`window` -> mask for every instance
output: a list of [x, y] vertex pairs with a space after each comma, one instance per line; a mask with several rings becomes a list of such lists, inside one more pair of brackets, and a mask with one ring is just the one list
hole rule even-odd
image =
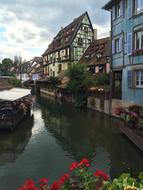
[[143, 0], [134, 0], [134, 13], [137, 14], [143, 12]]
[[83, 39], [82, 38], [78, 38], [78, 45], [83, 45]]
[[96, 55], [97, 61], [100, 61], [102, 57], [102, 54], [101, 53], [97, 53]]
[[91, 54], [86, 54], [85, 57], [87, 59], [91, 59]]
[[143, 30], [141, 31], [139, 31], [135, 33], [135, 50], [140, 49], [142, 49], [143, 47]]
[[84, 26], [84, 29], [85, 33], [88, 33], [88, 27]]
[[59, 74], [62, 70], [62, 65], [60, 63], [58, 66], [58, 72]]
[[106, 66], [99, 66], [99, 73], [104, 73], [105, 72], [105, 68], [104, 67]]
[[119, 2], [115, 7], [115, 17], [118, 18], [121, 16], [121, 7]]
[[115, 40], [115, 53], [121, 52], [120, 51], [120, 39], [119, 38]]
[[67, 43], [69, 38], [67, 37], [66, 37], [65, 40]]
[[135, 71], [135, 81], [136, 87], [143, 87], [143, 70], [137, 70], [139, 71]]

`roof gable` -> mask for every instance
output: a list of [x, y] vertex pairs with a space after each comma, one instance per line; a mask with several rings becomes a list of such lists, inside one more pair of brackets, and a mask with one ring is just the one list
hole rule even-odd
[[92, 26], [92, 25], [89, 17], [87, 12], [84, 13], [80, 16], [79, 17], [74, 19], [73, 22], [72, 22], [64, 28], [61, 29], [56, 36], [52, 42], [49, 46], [48, 49], [42, 54], [44, 55], [48, 54], [63, 48], [69, 46], [72, 42], [74, 39], [85, 16], [87, 16], [88, 19], [90, 24], [91, 24], [91, 28]]

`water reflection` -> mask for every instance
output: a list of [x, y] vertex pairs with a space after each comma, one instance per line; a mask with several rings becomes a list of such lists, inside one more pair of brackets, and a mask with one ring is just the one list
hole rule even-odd
[[23, 153], [26, 146], [29, 141], [30, 138], [32, 134], [31, 129], [33, 125], [34, 119], [32, 114], [31, 116], [26, 118], [26, 120], [22, 122], [17, 126], [13, 132], [7, 131], [9, 130], [3, 131], [1, 131], [0, 136], [0, 166], [4, 165], [10, 162], [14, 162], [18, 157], [19, 155]]
[[142, 153], [127, 139], [119, 133], [117, 126], [124, 124], [115, 119], [109, 117], [105, 115], [92, 111], [75, 109], [74, 107], [52, 100], [43, 97], [38, 100], [42, 108], [42, 115], [47, 131], [51, 133], [63, 150], [67, 151], [71, 156], [75, 160], [79, 160], [83, 157], [87, 157], [91, 159], [93, 164], [98, 168], [103, 169], [107, 172], [113, 177], [118, 176], [122, 172], [130, 172], [137, 175], [140, 170], [143, 166]]

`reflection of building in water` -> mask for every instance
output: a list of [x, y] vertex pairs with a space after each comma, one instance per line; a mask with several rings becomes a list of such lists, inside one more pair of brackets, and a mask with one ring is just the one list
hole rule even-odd
[[26, 119], [21, 123], [20, 124], [20, 128], [18, 125], [17, 128], [13, 132], [5, 131], [1, 131], [0, 138], [0, 166], [7, 164], [8, 162], [12, 162], [18, 158], [19, 154], [21, 154], [24, 150], [32, 134], [31, 131], [31, 129], [33, 125], [34, 120], [33, 115], [30, 117], [29, 117]]
[[[42, 116], [45, 123], [45, 126], [50, 133], [54, 136], [60, 146], [72, 156], [75, 160], [79, 160], [83, 157], [87, 157], [91, 159], [93, 164], [95, 163], [95, 166], [99, 167], [110, 173], [111, 176], [116, 176], [123, 172], [128, 172], [128, 167], [135, 172], [142, 166], [143, 167], [142, 157], [139, 156], [138, 161], [135, 165], [135, 160], [129, 157], [133, 155], [136, 151], [135, 147], [122, 136], [117, 128], [120, 124], [124, 124], [119, 121], [115, 119], [108, 117], [105, 115], [93, 111], [81, 110], [75, 109], [74, 107], [64, 104], [60, 104], [55, 101], [48, 101], [47, 99], [41, 98], [39, 102], [41, 106], [42, 110]], [[102, 164], [104, 166], [101, 168]]]

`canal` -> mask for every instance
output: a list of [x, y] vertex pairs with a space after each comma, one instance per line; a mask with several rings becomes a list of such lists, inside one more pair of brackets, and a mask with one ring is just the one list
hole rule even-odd
[[127, 138], [120, 134], [118, 128], [121, 124], [121, 122], [115, 119], [94, 111], [77, 109], [71, 105], [64, 103], [62, 103], [43, 97], [37, 99], [33, 97], [34, 102], [31, 117], [22, 122], [13, 132], [3, 131], [0, 132], [0, 190], [15, 190], [27, 179], [39, 180], [39, 178], [46, 177], [52, 181], [57, 179], [64, 173], [68, 171], [70, 163], [76, 160], [79, 160], [83, 157], [88, 157], [91, 161], [92, 165], [91, 170], [98, 169], [102, 169], [109, 174], [111, 178], [119, 176], [123, 172], [130, 172], [137, 177], [139, 171], [143, 170], [143, 155]]

